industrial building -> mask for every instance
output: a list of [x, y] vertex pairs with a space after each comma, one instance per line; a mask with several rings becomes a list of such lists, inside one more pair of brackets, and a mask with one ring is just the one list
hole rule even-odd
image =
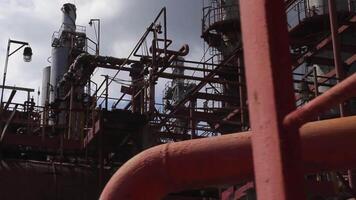
[[[77, 12], [75, 4], [67, 3], [60, 8], [63, 16], [58, 31], [53, 33], [51, 41], [51, 64], [43, 69], [43, 73], [40, 102], [36, 103], [31, 94], [36, 90], [24, 86], [14, 87], [5, 84], [8, 57], [23, 48], [25, 61], [30, 61], [33, 52], [27, 43], [15, 40], [9, 40], [1, 89], [0, 142], [0, 199], [59, 200], [123, 199], [208, 200], [347, 200], [356, 199], [356, 47], [356, 0], [203, 0], [201, 18], [201, 34], [195, 38], [204, 40], [204, 56], [199, 60], [190, 60], [186, 57], [191, 53], [189, 44], [177, 44], [167, 31], [167, 27], [176, 25], [167, 23], [167, 10], [164, 6], [146, 27], [142, 27], [144, 33], [127, 57], [110, 57], [99, 54], [100, 36], [94, 39], [87, 36], [86, 27], [76, 24]], [[105, 75], [102, 82], [93, 81], [93, 72], [99, 68], [115, 70], [115, 76]], [[27, 93], [28, 98], [23, 102], [14, 102], [14, 98], [19, 91]], [[96, 27], [100, 35], [100, 19], [92, 19], [89, 24]], [[110, 94], [118, 85], [120, 89], [119, 96]], [[14, 52], [9, 51], [10, 44], [20, 45]], [[126, 79], [120, 78], [122, 73], [128, 74]]]

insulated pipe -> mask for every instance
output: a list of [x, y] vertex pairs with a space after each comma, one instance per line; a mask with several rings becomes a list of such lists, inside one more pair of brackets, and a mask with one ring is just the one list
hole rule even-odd
[[[137, 200], [144, 199], [160, 199], [169, 193], [190, 189], [199, 188], [224, 184], [235, 184], [239, 182], [253, 178], [253, 170], [251, 140], [251, 132], [245, 132], [211, 138], [191, 140], [182, 142], [161, 145], [147, 150], [137, 155], [122, 166], [114, 175], [103, 190], [100, 199], [105, 200], [123, 199], [128, 200], [133, 199]], [[304, 125], [300, 130], [302, 142], [302, 154], [305, 173], [312, 173], [327, 170], [346, 169], [356, 167], [356, 152], [353, 150], [356, 145], [356, 117], [343, 118], [314, 122]]]

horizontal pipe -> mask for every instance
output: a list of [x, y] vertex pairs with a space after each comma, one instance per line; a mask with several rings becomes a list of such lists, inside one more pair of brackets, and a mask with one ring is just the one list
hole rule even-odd
[[[189, 54], [189, 46], [188, 44], [184, 44], [178, 51], [168, 50], [166, 50], [166, 53], [172, 56], [174, 55], [177, 56], [181, 56], [183, 57]], [[164, 53], [165, 51], [164, 49], [156, 48], [156, 51], [159, 53]], [[150, 53], [152, 53], [152, 46], [150, 49]]]
[[[103, 200], [124, 199], [128, 200], [133, 199], [137, 200], [144, 199], [159, 199], [171, 192], [175, 192], [184, 190], [224, 184], [235, 184], [242, 181], [252, 179], [253, 175], [251, 140], [251, 132], [238, 133], [211, 138], [199, 139], [175, 143], [164, 144], [147, 150], [137, 155], [122, 166], [114, 175], [103, 190], [100, 199]], [[302, 153], [305, 173], [310, 173], [327, 170], [346, 169], [356, 167], [356, 151], [353, 150], [356, 145], [356, 117], [349, 117], [309, 123], [303, 126], [300, 130], [302, 141]]]
[[333, 87], [311, 101], [300, 108], [287, 115], [284, 120], [284, 124], [287, 126], [300, 126], [307, 122], [312, 120], [324, 112], [353, 97], [356, 97], [356, 73], [349, 77]]

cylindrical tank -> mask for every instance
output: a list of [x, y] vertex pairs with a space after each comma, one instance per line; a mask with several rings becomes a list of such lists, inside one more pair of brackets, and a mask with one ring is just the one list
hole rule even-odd
[[224, 14], [224, 20], [233, 20], [238, 19], [239, 15], [238, 8], [238, 1], [234, 0], [222, 0], [222, 7]]
[[[184, 88], [184, 79], [180, 78], [177, 78], [172, 81], [172, 85], [174, 89], [173, 95], [173, 99], [174, 103], [179, 102], [186, 94]], [[173, 69], [173, 74], [178, 75], [184, 75], [184, 65], [185, 59], [182, 57], [178, 57], [174, 64], [174, 65], [178, 66], [177, 67]]]
[[[57, 99], [61, 97], [60, 90], [58, 83], [62, 79], [63, 75], [67, 72], [68, 68], [68, 61], [71, 45], [71, 38], [67, 37], [63, 37], [59, 36], [61, 38], [60, 43], [52, 48], [52, 62], [50, 80], [51, 87], [53, 87], [53, 91], [51, 91], [50, 96], [50, 103], [53, 103]], [[76, 17], [76, 8], [74, 4], [65, 3], [61, 9], [63, 13], [62, 24], [62, 32], [60, 32], [61, 35], [65, 33], [63, 31], [75, 32], [76, 27], [75, 23]]]
[[[307, 6], [310, 16], [328, 14], [328, 0], [307, 0], [306, 2]], [[337, 0], [336, 3], [337, 11], [347, 11], [349, 10], [348, 1], [350, 0]]]
[[56, 47], [52, 48], [52, 65], [51, 69], [50, 82], [51, 86], [53, 89], [50, 93], [50, 103], [53, 103], [56, 99], [60, 97], [59, 85], [58, 84], [59, 82], [62, 78], [64, 74], [68, 69], [68, 65], [69, 47]]
[[51, 67], [49, 66], [43, 69], [42, 83], [41, 94], [41, 106], [45, 106], [49, 101], [49, 96], [51, 87], [50, 89], [49, 85], [50, 83]]
[[73, 33], [76, 29], [76, 8], [74, 4], [73, 4], [68, 3], [64, 4], [61, 10], [62, 10], [63, 14], [62, 23], [63, 21], [63, 30], [68, 31], [72, 31]]

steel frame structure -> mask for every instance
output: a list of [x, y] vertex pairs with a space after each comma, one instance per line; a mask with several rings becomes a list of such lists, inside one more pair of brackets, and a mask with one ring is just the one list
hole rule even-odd
[[[303, 169], [301, 153], [306, 154], [301, 148], [299, 128], [307, 122], [327, 118], [323, 113], [340, 104], [340, 112], [330, 117], [342, 116], [350, 112], [344, 102], [355, 97], [355, 74], [346, 79], [345, 69], [355, 63], [356, 59], [355, 45], [340, 42], [338, 37], [354, 31], [356, 20], [354, 11], [340, 18], [335, 11], [333, 1], [329, 0], [331, 34], [312, 36], [316, 39], [303, 50], [306, 39], [294, 33], [309, 27], [301, 20], [297, 27], [288, 30], [286, 16], [286, 12], [296, 1], [284, 1], [251, 0], [240, 2], [241, 20], [232, 24], [242, 26], [234, 29], [242, 32], [243, 45], [236, 48], [231, 55], [221, 58], [217, 50], [211, 50], [212, 55], [204, 60], [198, 61], [183, 60], [181, 66], [175, 62], [189, 53], [189, 46], [184, 45], [178, 50], [171, 50], [172, 40], [168, 39], [167, 30], [166, 8], [162, 9], [126, 59], [87, 54], [83, 53], [74, 60], [62, 81], [68, 92], [63, 101], [69, 105], [68, 110], [53, 109], [49, 106], [42, 107], [23, 105], [23, 111], [18, 104], [11, 103], [12, 97], [7, 103], [7, 110], [3, 111], [1, 120], [3, 124], [11, 128], [5, 128], [6, 135], [1, 140], [1, 148], [16, 151], [20, 145], [31, 147], [33, 151], [41, 151], [45, 155], [55, 155], [60, 152], [59, 160], [60, 164], [66, 156], [78, 156], [95, 163], [98, 174], [98, 185], [102, 189], [105, 183], [105, 167], [121, 165], [127, 160], [126, 155], [117, 160], [113, 157], [120, 156], [120, 151], [139, 140], [139, 136], [148, 135], [152, 137], [147, 145], [136, 144], [141, 149], [127, 155], [132, 156], [142, 150], [157, 144], [202, 138], [249, 130], [253, 132], [194, 141], [173, 144], [172, 148], [179, 158], [179, 162], [185, 162], [192, 170], [199, 169], [179, 157], [180, 148], [193, 148], [186, 154], [188, 158], [191, 152], [197, 160], [208, 163], [209, 157], [203, 158], [198, 154], [206, 148], [202, 143], [207, 140], [210, 145], [216, 145], [213, 140], [220, 141], [232, 148], [243, 148], [247, 153], [238, 158], [249, 160], [243, 167], [245, 171], [232, 181], [226, 177], [236, 169], [232, 168], [225, 173], [226, 183], [235, 184], [252, 176], [252, 160], [254, 164], [255, 185], [258, 199], [305, 199], [304, 191], [299, 186], [303, 185]], [[157, 82], [169, 79], [186, 79], [194, 86], [178, 101], [165, 110], [159, 108], [165, 106], [156, 102], [157, 94]], [[321, 152], [326, 149], [331, 139], [320, 139], [325, 142], [318, 154], [314, 154], [309, 159], [321, 159], [320, 163], [328, 162], [328, 170], [335, 170], [344, 167], [355, 167], [352, 150], [349, 146], [336, 153], [351, 151], [349, 162], [338, 159], [327, 161]], [[90, 99], [88, 107], [78, 109], [73, 105], [75, 88], [86, 86], [90, 88], [96, 84], [94, 92], [87, 92]], [[132, 73], [130, 84], [121, 87], [122, 94], [119, 98], [110, 96], [111, 84], [120, 81], [116, 76], [123, 71]], [[66, 127], [52, 127], [45, 118], [38, 117], [43, 113], [54, 113], [64, 111], [68, 117]], [[97, 67], [118, 70], [114, 77], [105, 76], [101, 84], [90, 82], [90, 76]], [[304, 73], [299, 70], [305, 63], [331, 66], [331, 70], [324, 75], [318, 75], [315, 67]], [[83, 125], [79, 138], [73, 135], [71, 121], [78, 115], [84, 115]], [[184, 177], [186, 186], [157, 191], [155, 187], [146, 193], [156, 192], [161, 194], [182, 189], [195, 189], [196, 185], [189, 188], [189, 177]], [[302, 89], [295, 88], [295, 84], [305, 83], [312, 95], [305, 102]], [[190, 171], [199, 187], [207, 186], [204, 180], [209, 178], [209, 173], [204, 177], [193, 176], [198, 171]], [[233, 86], [238, 91], [236, 95], [226, 94], [221, 88], [225, 85]], [[213, 26], [223, 26], [215, 24], [221, 17], [203, 27], [203, 34]], [[17, 133], [16, 128], [26, 126], [28, 134], [22, 135]], [[182, 75], [174, 74], [173, 69], [183, 69], [189, 73]], [[333, 58], [327, 58], [320, 56], [322, 52], [329, 52], [333, 52]], [[331, 134], [324, 137], [337, 138], [340, 143], [352, 144]], [[117, 186], [108, 185], [110, 192], [116, 194]], [[320, 86], [333, 87], [325, 92], [318, 91]], [[235, 158], [229, 165], [237, 167], [238, 162]], [[217, 172], [210, 174], [218, 180], [221, 175]], [[106, 196], [104, 191], [102, 199], [111, 199], [115, 196]], [[228, 152], [223, 145], [216, 147], [224, 152]], [[318, 167], [311, 172], [318, 172], [325, 169]], [[234, 79], [220, 78], [232, 74]], [[109, 124], [114, 119], [124, 122]], [[185, 125], [177, 124], [178, 120], [184, 121]], [[352, 132], [353, 128], [348, 120], [348, 126]], [[346, 119], [340, 119], [339, 123], [344, 124]], [[52, 135], [50, 129], [55, 129], [56, 133]], [[196, 144], [202, 149], [193, 149]], [[208, 6], [203, 9], [211, 13]], [[352, 175], [347, 179], [353, 183]], [[121, 171], [129, 169], [125, 165]], [[248, 183], [247, 188], [255, 187]], [[120, 144], [111, 142], [120, 140]], [[179, 167], [174, 167], [181, 174]], [[343, 52], [348, 56], [340, 56]], [[129, 186], [123, 186], [130, 191]], [[144, 155], [151, 155], [144, 151]], [[121, 180], [114, 177], [114, 181]]]

